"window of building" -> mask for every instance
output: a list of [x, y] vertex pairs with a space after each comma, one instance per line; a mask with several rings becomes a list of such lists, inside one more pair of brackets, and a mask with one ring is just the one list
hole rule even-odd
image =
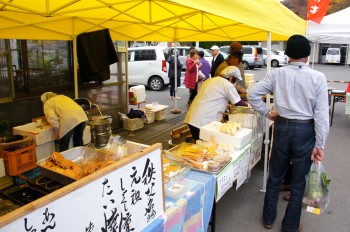
[[0, 98], [8, 97], [13, 98], [12, 93], [13, 91], [15, 98], [19, 98], [31, 96], [36, 96], [46, 91], [53, 91], [62, 89], [73, 88], [73, 71], [71, 57], [70, 42], [66, 41], [23, 40], [10, 39], [12, 40], [0, 40], [0, 47], [1, 51], [0, 62], [0, 76], [1, 94]]

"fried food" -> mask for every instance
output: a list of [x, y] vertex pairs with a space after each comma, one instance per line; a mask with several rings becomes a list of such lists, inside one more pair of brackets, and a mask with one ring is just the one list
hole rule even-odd
[[96, 158], [85, 160], [85, 162], [83, 163], [76, 163], [70, 160], [65, 159], [62, 155], [61, 153], [55, 152], [51, 155], [52, 156], [40, 165], [43, 167], [59, 173], [63, 175], [68, 176], [74, 179], [80, 179], [97, 171], [115, 162], [116, 161], [106, 161], [106, 162], [98, 160]]

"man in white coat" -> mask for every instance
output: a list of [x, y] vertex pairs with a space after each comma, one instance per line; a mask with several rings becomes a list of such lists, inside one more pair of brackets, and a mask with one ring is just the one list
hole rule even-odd
[[68, 97], [63, 95], [58, 95], [52, 92], [46, 92], [41, 96], [41, 100], [44, 105], [44, 113], [46, 117], [49, 124], [54, 127], [54, 129], [59, 131], [59, 144], [61, 153], [69, 148], [69, 143], [73, 134], [73, 146], [83, 146], [83, 133], [88, 119], [82, 107], [78, 105], [75, 101]]

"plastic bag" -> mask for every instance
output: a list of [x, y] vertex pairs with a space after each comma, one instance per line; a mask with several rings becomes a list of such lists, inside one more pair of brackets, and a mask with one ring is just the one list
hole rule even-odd
[[325, 212], [328, 206], [329, 202], [329, 188], [330, 182], [322, 165], [320, 161], [320, 163], [313, 163], [310, 170], [306, 180], [306, 186], [303, 199], [303, 205], [306, 206], [306, 211], [316, 214], [320, 214]]
[[120, 136], [114, 136], [116, 137], [111, 137], [109, 142], [105, 149], [104, 149], [106, 152], [107, 153], [105, 161], [118, 161], [122, 159], [126, 156], [128, 151], [127, 152], [126, 140]]

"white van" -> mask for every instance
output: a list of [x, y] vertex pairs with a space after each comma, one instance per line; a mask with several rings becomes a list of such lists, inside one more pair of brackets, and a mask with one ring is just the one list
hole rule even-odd
[[328, 48], [326, 54], [326, 63], [332, 63], [339, 64], [341, 59], [341, 55], [340, 50], [339, 48]]
[[165, 59], [165, 56], [161, 47], [150, 47], [136, 47], [128, 49], [128, 56], [129, 60], [128, 65], [128, 80], [129, 84], [134, 85], [139, 85], [139, 84], [147, 86], [154, 91], [158, 91], [162, 90], [165, 85], [169, 84], [169, 80], [167, 70], [168, 70], [167, 63]]

